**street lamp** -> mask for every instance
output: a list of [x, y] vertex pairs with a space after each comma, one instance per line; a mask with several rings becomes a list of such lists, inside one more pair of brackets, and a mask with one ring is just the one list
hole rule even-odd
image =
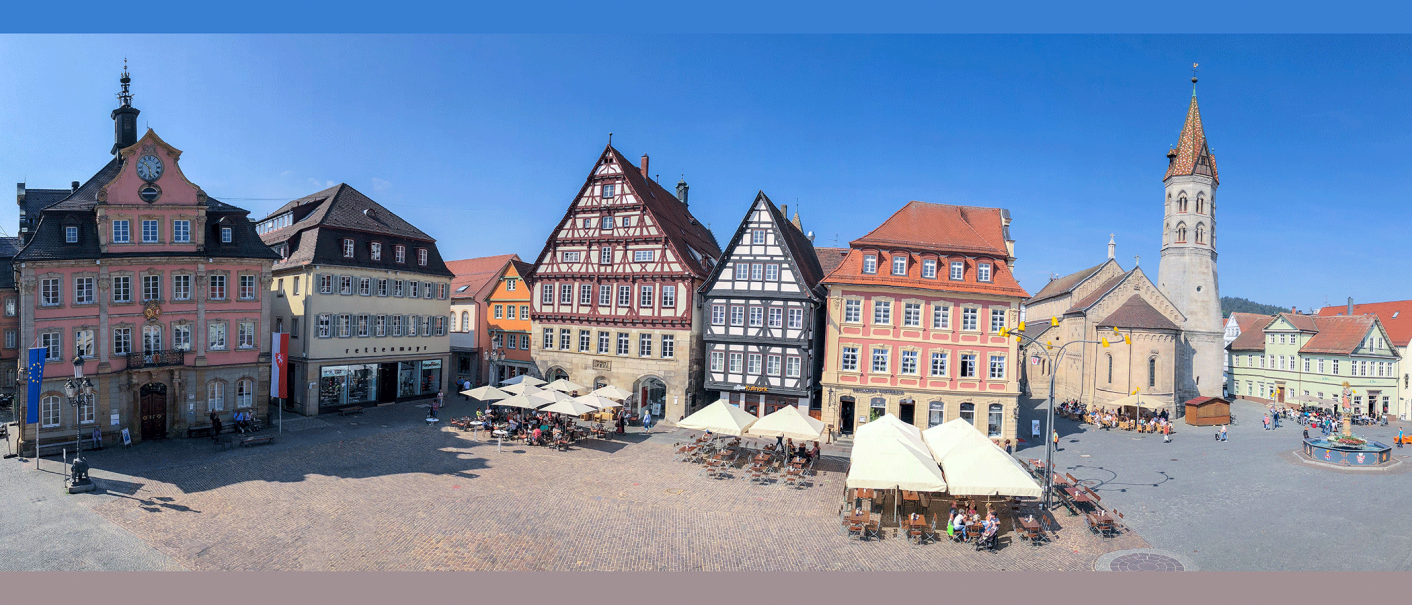
[[490, 383], [493, 386], [498, 386], [499, 382], [499, 378], [497, 366], [504, 360], [506, 356], [503, 347], [492, 337], [492, 348], [487, 355], [490, 365], [491, 378]]
[[81, 428], [80, 406], [88, 402], [95, 394], [95, 389], [91, 381], [83, 376], [83, 369], [84, 359], [81, 350], [73, 360], [74, 372], [74, 378], [64, 382], [64, 391], [75, 414], [76, 446], [76, 454], [73, 464], [73, 485], [86, 485], [89, 481], [87, 474], [88, 465], [81, 455], [81, 441], [82, 437]]

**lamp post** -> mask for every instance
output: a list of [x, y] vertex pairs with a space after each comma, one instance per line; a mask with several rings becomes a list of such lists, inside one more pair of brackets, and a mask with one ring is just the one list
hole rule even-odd
[[491, 378], [490, 382], [491, 386], [498, 386], [500, 381], [499, 378], [498, 367], [500, 363], [506, 356], [503, 347], [492, 337], [492, 349], [488, 352], [487, 357], [490, 363], [490, 368]]
[[85, 486], [91, 483], [88, 477], [88, 465], [81, 455], [81, 413], [80, 406], [88, 402], [95, 395], [95, 389], [91, 381], [83, 376], [83, 368], [84, 360], [81, 350], [73, 359], [74, 373], [74, 378], [66, 381], [63, 388], [71, 406], [75, 411], [76, 453], [72, 468], [72, 487]]

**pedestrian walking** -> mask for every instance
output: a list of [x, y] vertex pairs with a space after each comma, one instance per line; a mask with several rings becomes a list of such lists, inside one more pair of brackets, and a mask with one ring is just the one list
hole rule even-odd
[[1058, 445], [1059, 441], [1059, 436], [1056, 429], [1053, 432], [1052, 439], [1054, 444], [1054, 448], [1057, 452], [1059, 449]]
[[1269, 430], [1270, 426], [1270, 418], [1268, 414], [1263, 416], [1262, 420], [1263, 430]]
[[1223, 442], [1227, 441], [1227, 429], [1226, 425], [1222, 425], [1220, 431], [1220, 440]]
[[1399, 428], [1399, 430], [1396, 439], [1396, 444], [1399, 449], [1403, 447], [1403, 438], [1404, 440], [1403, 428]]
[[444, 396], [444, 392], [439, 392], [433, 399], [430, 409], [430, 418], [437, 418], [437, 413], [442, 404]]
[[1162, 430], [1164, 437], [1164, 443], [1170, 443], [1170, 433], [1171, 429], [1170, 424], [1164, 422], [1162, 426]]
[[642, 421], [644, 429], [644, 432], [649, 432], [652, 427], [652, 421], [651, 410], [644, 408], [643, 419]]
[[212, 435], [213, 441], [217, 441], [218, 437], [222, 430], [222, 421], [216, 412], [212, 411], [209, 416], [210, 418], [212, 429]]

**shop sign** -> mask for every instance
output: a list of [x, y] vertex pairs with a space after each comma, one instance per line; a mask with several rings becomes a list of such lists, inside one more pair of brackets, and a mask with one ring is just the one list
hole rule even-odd
[[592, 365], [593, 369], [600, 370], [611, 371], [611, 362], [604, 360], [593, 360]]
[[851, 392], [858, 394], [874, 394], [897, 395], [901, 395], [905, 394], [904, 391], [899, 390], [879, 389], [851, 389]]
[[326, 366], [321, 369], [321, 374], [323, 377], [340, 376], [348, 375], [348, 366]]
[[440, 369], [442, 364], [442, 360], [438, 359], [436, 360], [425, 360], [421, 362], [422, 369]]

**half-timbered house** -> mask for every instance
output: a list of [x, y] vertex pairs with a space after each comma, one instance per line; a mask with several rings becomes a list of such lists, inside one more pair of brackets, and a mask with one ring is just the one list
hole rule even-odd
[[761, 417], [784, 406], [795, 406], [817, 418], [821, 416], [817, 386], [822, 340], [822, 319], [827, 290], [818, 283], [824, 275], [809, 237], [783, 214], [763, 192], [759, 193], [727, 246], [721, 261], [702, 288], [708, 321], [703, 333], [707, 362], [704, 382], [710, 399], [723, 399]]
[[611, 384], [634, 393], [625, 406], [636, 412], [649, 405], [655, 416], [677, 421], [700, 403], [701, 331], [695, 295], [721, 254], [710, 230], [695, 219], [688, 210], [686, 182], [678, 183], [675, 197], [648, 176], [648, 157], [644, 154], [640, 169], [610, 145], [598, 157], [595, 166], [540, 253], [529, 281], [535, 286], [532, 306], [533, 358], [545, 379], [564, 378], [594, 388]]

